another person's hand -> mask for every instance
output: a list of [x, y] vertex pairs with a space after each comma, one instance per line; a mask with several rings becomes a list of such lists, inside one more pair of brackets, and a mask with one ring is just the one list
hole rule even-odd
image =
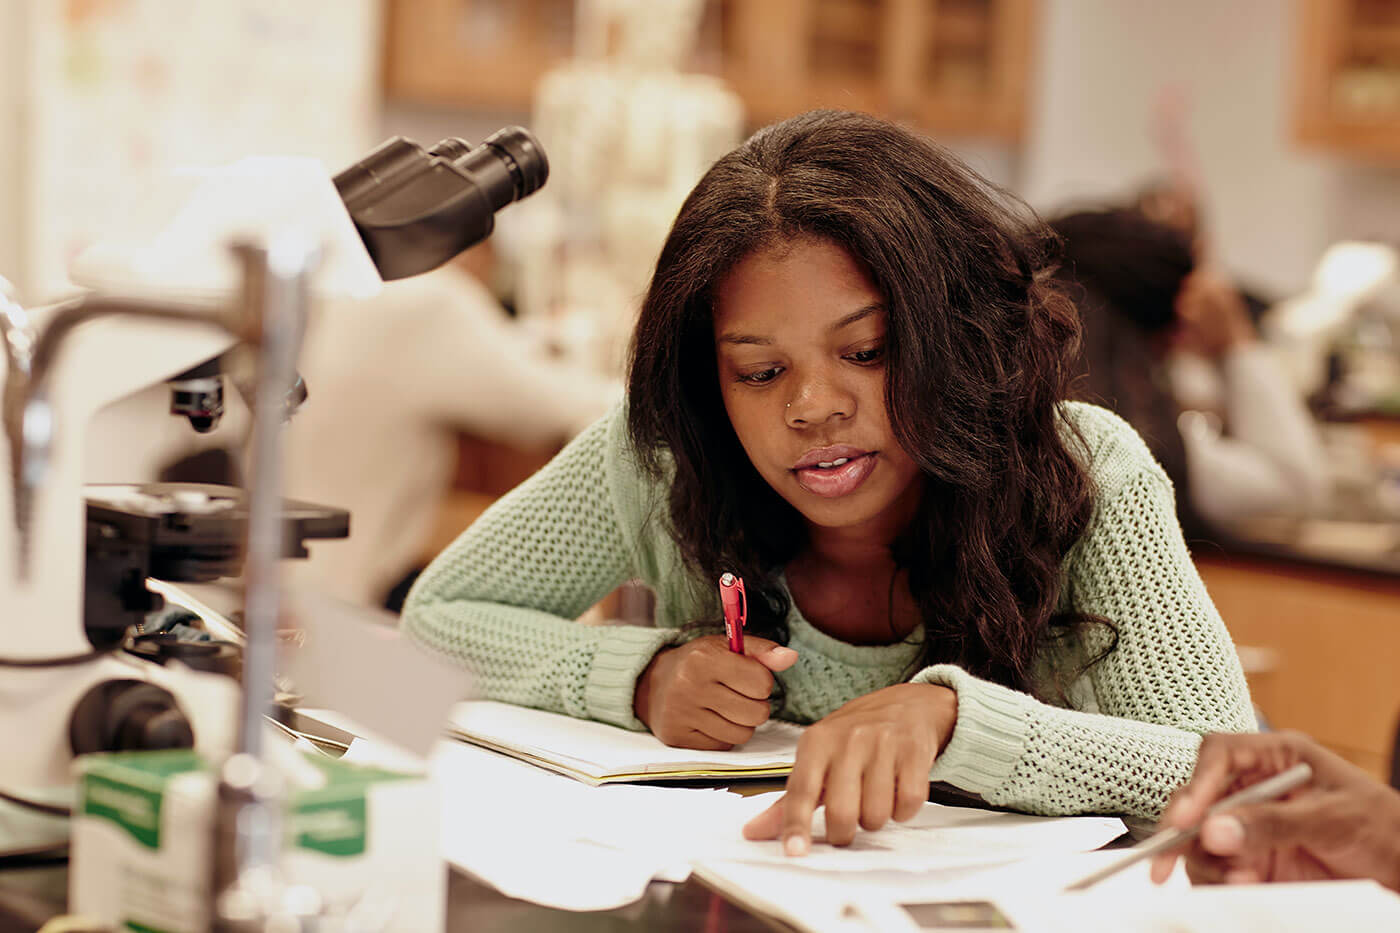
[[1184, 280], [1176, 300], [1178, 322], [1174, 336], [1174, 346], [1195, 352], [1210, 359], [1219, 359], [1231, 349], [1253, 342], [1257, 336], [1243, 298], [1235, 287], [1220, 274], [1199, 268]]
[[[1300, 733], [1286, 732], [1251, 735], [1206, 735], [1192, 780], [1175, 793], [1161, 820], [1162, 825], [1189, 829], [1216, 800], [1304, 761], [1314, 771], [1310, 782], [1280, 800], [1238, 807], [1206, 819], [1200, 834], [1184, 851], [1189, 876], [1196, 882], [1248, 883], [1368, 877], [1400, 892], [1400, 794]], [[1151, 871], [1158, 883], [1169, 875], [1179, 852], [1156, 857]]]
[[795, 766], [787, 781], [784, 796], [744, 826], [744, 837], [755, 840], [782, 838], [785, 853], [798, 856], [810, 851], [813, 814], [824, 803], [827, 841], [837, 846], [852, 843], [858, 827], [875, 831], [891, 819], [905, 821], [915, 816], [928, 797], [929, 771], [953, 733], [957, 716], [957, 693], [950, 688], [928, 684], [898, 684], [855, 699], [806, 729], [799, 743]]
[[771, 713], [769, 699], [774, 683], [773, 672], [785, 670], [797, 660], [797, 652], [767, 639], [749, 636], [744, 639], [744, 655], [732, 653], [722, 636], [704, 636], [657, 653], [637, 681], [634, 697], [634, 712], [650, 731], [669, 746], [723, 751], [746, 742]]

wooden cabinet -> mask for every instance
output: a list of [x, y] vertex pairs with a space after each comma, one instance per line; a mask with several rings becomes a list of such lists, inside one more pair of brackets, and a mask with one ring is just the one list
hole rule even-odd
[[1032, 13], [1030, 0], [775, 0], [732, 4], [734, 39], [723, 73], [746, 102], [753, 122], [764, 123], [817, 106], [869, 111], [908, 121], [929, 131], [1014, 141], [1022, 132]]
[[386, 96], [403, 102], [496, 111], [528, 111], [536, 80], [546, 70], [566, 58], [572, 49], [574, 0], [388, 0], [384, 36], [384, 79]]
[[1234, 555], [1197, 555], [1195, 564], [1237, 645], [1266, 649], [1272, 660], [1270, 669], [1251, 679], [1252, 696], [1273, 727], [1299, 729], [1383, 780], [1389, 777], [1389, 763], [1400, 715], [1400, 579]]
[[[688, 68], [715, 73], [727, 80], [744, 100], [751, 125], [759, 125], [815, 107], [859, 109], [901, 119], [932, 132], [1012, 141], [1022, 133], [1034, 0], [707, 0], [698, 45]], [[389, 0], [386, 31], [385, 88], [391, 100], [497, 110], [529, 110], [536, 78], [571, 54], [573, 0]]]
[[1300, 12], [1297, 102], [1295, 118], [1298, 138], [1304, 142], [1365, 157], [1400, 160], [1400, 0], [1301, 0]]

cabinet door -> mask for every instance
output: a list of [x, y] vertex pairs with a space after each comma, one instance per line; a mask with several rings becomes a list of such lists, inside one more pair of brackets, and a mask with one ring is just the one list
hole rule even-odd
[[1305, 142], [1366, 157], [1394, 160], [1400, 157], [1400, 0], [1303, 0], [1300, 6], [1298, 76], [1295, 119], [1298, 138]]
[[572, 49], [574, 0], [390, 0], [386, 10], [384, 79], [386, 95], [402, 101], [485, 110], [529, 111], [538, 76], [567, 57]]
[[[680, 67], [716, 73], [730, 84], [744, 101], [750, 125], [757, 126], [817, 107], [862, 110], [904, 120], [927, 131], [1013, 141], [1021, 134], [1033, 19], [1033, 0], [708, 0], [694, 58]], [[538, 77], [569, 55], [572, 43], [574, 0], [389, 0], [386, 30], [385, 88], [388, 96], [401, 101], [493, 110], [528, 110]]]
[[1274, 669], [1250, 681], [1254, 699], [1275, 728], [1299, 729], [1383, 780], [1387, 776], [1400, 708], [1400, 580], [1250, 557], [1197, 554], [1195, 563], [1236, 644], [1268, 649]]
[[1034, 10], [1032, 0], [775, 0], [734, 4], [724, 72], [749, 107], [751, 123], [764, 123], [817, 107], [863, 110], [903, 120], [929, 131], [1014, 141], [1021, 135]]

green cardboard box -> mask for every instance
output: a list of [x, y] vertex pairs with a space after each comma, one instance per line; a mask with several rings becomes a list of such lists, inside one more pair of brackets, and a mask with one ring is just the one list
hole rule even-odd
[[[137, 933], [203, 933], [207, 930], [215, 775], [196, 751], [179, 750], [91, 755], [78, 758], [79, 796], [73, 817], [69, 899], [71, 911]], [[438, 806], [435, 786], [425, 777], [359, 766], [309, 754], [302, 757], [324, 780], [291, 792], [284, 821], [282, 876], [288, 884], [308, 884], [319, 893], [335, 928], [348, 916], [389, 918], [382, 929], [399, 933], [429, 933], [443, 929], [447, 870], [440, 856]]]

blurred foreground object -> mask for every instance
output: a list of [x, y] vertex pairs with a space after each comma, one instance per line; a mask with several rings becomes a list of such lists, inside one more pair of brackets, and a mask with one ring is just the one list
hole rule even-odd
[[301, 368], [315, 392], [323, 393], [328, 405], [308, 404], [287, 437], [287, 488], [290, 495], [309, 495], [351, 510], [350, 538], [316, 545], [310, 559], [291, 571], [293, 580], [357, 605], [376, 605], [418, 563], [456, 469], [459, 433], [465, 432], [523, 449], [547, 449], [563, 443], [621, 399], [621, 387], [590, 370], [555, 359], [506, 314], [481, 283], [452, 267], [414, 279], [386, 284], [380, 296], [366, 300], [342, 299], [329, 304], [312, 318]]
[[[427, 177], [454, 175], [449, 185], [422, 185], [404, 171], [348, 172], [339, 190], [303, 160], [245, 160], [236, 170], [211, 173], [164, 236], [143, 249], [126, 243], [101, 252], [92, 268], [105, 287], [56, 307], [40, 327], [8, 299], [0, 307], [5, 356], [4, 428], [11, 478], [0, 498], [0, 557], [8, 584], [0, 588], [0, 617], [6, 625], [5, 693], [3, 733], [36, 735], [0, 767], [7, 843], [32, 850], [63, 838], [73, 808], [66, 779], [74, 756], [94, 751], [183, 747], [200, 742], [218, 773], [209, 874], [215, 905], [194, 905], [218, 929], [259, 929], [291, 916], [305, 920], [326, 912], [324, 901], [304, 899], [280, 874], [285, 772], [263, 737], [274, 691], [282, 594], [278, 562], [287, 544], [281, 519], [282, 430], [317, 273], [327, 246], [341, 266], [333, 280], [376, 284], [379, 276], [363, 248], [368, 245], [387, 268], [431, 268], [490, 233], [493, 211], [544, 182], [542, 155], [528, 184], [493, 193], [495, 163], [518, 167], [529, 159], [503, 149], [487, 151], [480, 160], [454, 140], [450, 166], [414, 149], [429, 162]], [[177, 412], [208, 429], [221, 408], [204, 385], [204, 364], [223, 355], [232, 344], [250, 352], [255, 376], [246, 534], [242, 672], [235, 713], [227, 688], [219, 695], [176, 659], [155, 666], [124, 649], [123, 631], [94, 638], [73, 608], [82, 593], [80, 467], [88, 419], [102, 405], [150, 383], [178, 376]], [[233, 254], [236, 277], [208, 255], [214, 242]], [[139, 901], [141, 881], [118, 872], [124, 892]], [[198, 373], [200, 405], [191, 406], [189, 376]], [[181, 509], [216, 505], [207, 498], [180, 502]], [[208, 840], [208, 827], [190, 824], [183, 831]], [[144, 570], [135, 568], [127, 583], [144, 588]], [[216, 562], [221, 573], [235, 568], [221, 549]], [[144, 495], [141, 504], [164, 509], [157, 496]], [[394, 229], [387, 242], [371, 232]]]
[[[4, 460], [10, 480], [0, 485], [0, 624], [3, 628], [0, 734], [27, 736], [0, 761], [0, 789], [12, 798], [0, 811], [0, 845], [44, 845], [66, 838], [71, 766], [76, 753], [190, 743], [217, 758], [233, 746], [236, 682], [176, 659], [158, 665], [123, 648], [129, 625], [160, 601], [146, 592], [140, 542], [124, 549], [117, 526], [152, 504], [145, 496], [93, 521], [84, 499], [82, 467], [90, 420], [105, 405], [220, 356], [237, 343], [289, 342], [287, 322], [305, 308], [312, 257], [330, 251], [319, 287], [352, 291], [375, 288], [378, 278], [325, 171], [313, 160], [249, 160], [207, 175], [156, 245], [95, 247], [75, 261], [73, 274], [98, 290], [31, 314], [8, 302], [0, 306], [5, 388]], [[273, 563], [283, 552], [276, 489], [268, 503], [250, 503], [242, 523], [211, 513], [200, 518], [216, 530], [218, 559], [222, 564], [224, 539], [261, 524], [270, 537], [258, 552]], [[216, 497], [186, 498], [165, 517], [220, 505]], [[272, 432], [280, 431], [284, 383], [263, 397], [275, 411]], [[92, 553], [85, 549], [85, 525], [99, 538]], [[107, 575], [108, 560], [126, 563], [127, 569]], [[204, 544], [196, 533], [187, 541], [191, 555]], [[246, 244], [230, 251], [229, 240]]]

